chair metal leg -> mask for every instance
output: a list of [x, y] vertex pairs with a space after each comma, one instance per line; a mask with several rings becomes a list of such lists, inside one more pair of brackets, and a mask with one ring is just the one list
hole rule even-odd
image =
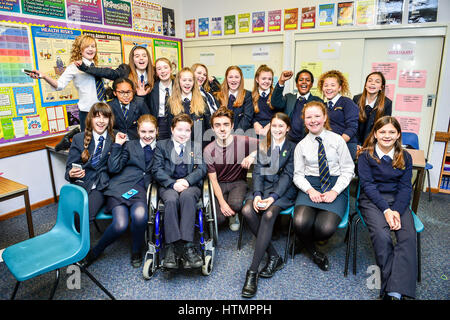
[[420, 233], [416, 233], [417, 237], [417, 258], [418, 268], [417, 281], [420, 282], [421, 282], [421, 252], [420, 237]]
[[56, 291], [57, 285], [58, 287], [59, 280], [59, 276], [60, 274], [59, 269], [56, 269], [56, 277], [51, 293], [49, 297], [49, 300], [52, 300]]
[[286, 263], [288, 258], [287, 256], [288, 254], [288, 249], [290, 244], [291, 238], [291, 231], [292, 221], [292, 217], [290, 220], [288, 232], [288, 235], [285, 246], [284, 261], [284, 263]]
[[94, 277], [91, 273], [89, 273], [87, 269], [82, 266], [81, 265], [80, 263], [76, 263], [77, 266], [80, 267], [81, 271], [85, 273], [108, 297], [110, 297], [111, 300], [116, 300], [112, 294]]
[[357, 243], [357, 226], [361, 219], [358, 215], [358, 217], [353, 226], [353, 242], [354, 240], [353, 249], [353, 274], [356, 275], [356, 261]]
[[17, 281], [12, 295], [10, 299], [10, 300], [14, 300], [20, 284], [22, 282], [18, 281]]
[[102, 233], [101, 232], [96, 220], [94, 218], [93, 222], [96, 229], [98, 233]]
[[344, 277], [347, 277], [348, 273], [349, 255], [350, 255], [352, 234], [352, 222], [354, 215], [351, 215], [349, 218], [346, 235], [346, 238], [343, 240], [347, 243], [345, 260], [344, 275]]
[[242, 239], [243, 230], [245, 226], [245, 219], [246, 218], [242, 217], [239, 229], [239, 234], [238, 243], [237, 247], [239, 251], [241, 249]]
[[432, 200], [431, 197], [431, 188], [430, 177], [429, 170], [426, 170], [425, 172], [427, 176], [428, 188], [428, 194], [429, 198], [428, 196], [429, 199], [427, 200], [431, 201]]

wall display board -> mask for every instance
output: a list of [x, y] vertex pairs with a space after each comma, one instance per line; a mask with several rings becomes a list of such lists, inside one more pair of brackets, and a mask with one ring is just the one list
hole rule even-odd
[[[36, 19], [20, 17], [12, 17], [0, 14], [0, 144], [37, 138], [68, 131], [71, 126], [79, 123], [77, 106], [78, 94], [72, 83], [59, 92], [55, 90], [43, 80], [33, 80], [21, 70], [39, 70], [56, 79], [61, 75], [70, 63], [71, 50], [74, 39], [81, 34], [89, 34], [97, 40], [98, 65], [102, 67], [117, 68], [120, 64], [128, 62], [129, 51], [136, 45], [141, 45], [147, 48], [153, 61], [160, 57], [167, 57], [172, 63], [174, 70], [179, 70], [183, 67], [182, 54], [182, 39], [140, 33], [133, 31], [113, 30], [94, 25], [86, 26], [77, 24], [75, 28], [62, 21], [45, 21]], [[46, 15], [50, 16], [50, 12], [45, 12]]]

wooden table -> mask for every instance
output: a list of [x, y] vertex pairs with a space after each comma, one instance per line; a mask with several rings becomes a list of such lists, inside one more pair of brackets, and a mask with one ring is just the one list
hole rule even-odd
[[418, 171], [416, 184], [413, 193], [412, 205], [411, 207], [413, 211], [417, 214], [418, 205], [423, 188], [424, 179], [425, 171], [425, 164], [426, 164], [425, 160], [424, 151], [422, 150], [408, 149], [404, 149], [409, 152], [412, 157], [413, 165], [413, 169]]
[[[19, 183], [0, 176], [0, 201], [5, 201], [17, 197], [22, 196], [24, 197], [26, 218], [27, 218], [28, 230], [30, 238], [34, 237], [34, 233], [29, 196], [28, 190], [28, 186]], [[5, 215], [0, 215], [0, 221], [8, 219], [13, 217], [18, 214], [7, 214]]]

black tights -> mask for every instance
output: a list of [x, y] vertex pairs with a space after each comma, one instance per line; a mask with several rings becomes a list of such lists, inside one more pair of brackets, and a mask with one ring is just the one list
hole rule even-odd
[[106, 230], [97, 244], [93, 249], [93, 254], [97, 256], [109, 245], [121, 236], [126, 230], [128, 226], [129, 217], [131, 217], [132, 248], [132, 253], [138, 253], [140, 250], [144, 241], [144, 236], [148, 218], [148, 209], [144, 202], [138, 202], [129, 207], [124, 205], [120, 205], [113, 208], [112, 211], [113, 220]]
[[269, 256], [278, 256], [276, 251], [271, 242], [272, 233], [275, 220], [282, 209], [277, 206], [271, 206], [264, 212], [260, 213], [256, 213], [253, 207], [253, 201], [248, 200], [241, 211], [247, 222], [251, 231], [256, 237], [255, 249], [252, 262], [249, 270], [256, 272], [258, 269], [260, 263], [263, 258], [266, 250]]
[[301, 241], [309, 252], [311, 253], [315, 252], [314, 242], [329, 239], [336, 231], [341, 219], [338, 215], [332, 212], [307, 206], [300, 205], [295, 207], [294, 212], [294, 229], [297, 236]]

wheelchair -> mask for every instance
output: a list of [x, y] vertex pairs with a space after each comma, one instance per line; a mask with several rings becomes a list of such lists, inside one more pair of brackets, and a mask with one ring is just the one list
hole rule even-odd
[[[163, 245], [163, 239], [162, 228], [164, 213], [164, 203], [160, 198], [158, 192], [159, 187], [155, 182], [149, 186], [147, 193], [149, 218], [145, 235], [145, 241], [147, 245], [147, 250], [144, 259], [143, 270], [143, 277], [147, 280], [151, 279], [158, 269], [164, 270], [162, 253]], [[206, 276], [210, 275], [212, 271], [214, 263], [215, 251], [218, 241], [217, 222], [215, 211], [212, 207], [214, 205], [211, 200], [211, 191], [207, 177], [203, 181], [202, 193], [197, 204], [197, 211], [195, 227], [198, 231], [203, 263], [201, 269], [202, 274]]]

